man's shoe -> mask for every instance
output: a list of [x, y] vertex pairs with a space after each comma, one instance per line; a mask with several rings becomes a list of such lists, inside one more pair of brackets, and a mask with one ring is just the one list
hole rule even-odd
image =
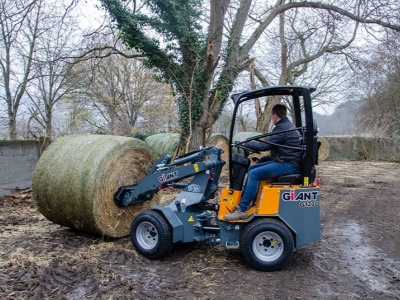
[[238, 220], [247, 219], [248, 217], [246, 213], [247, 212], [242, 212], [239, 207], [236, 207], [234, 211], [231, 213], [224, 216], [223, 218], [228, 221], [233, 221]]

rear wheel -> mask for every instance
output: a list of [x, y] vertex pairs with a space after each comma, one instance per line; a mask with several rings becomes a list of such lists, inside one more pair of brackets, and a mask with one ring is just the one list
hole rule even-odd
[[162, 214], [157, 211], [152, 210], [148, 210], [141, 213], [134, 218], [131, 225], [130, 238], [133, 245], [137, 252], [149, 259], [157, 259], [163, 257], [171, 251], [173, 247], [171, 226]]
[[274, 219], [263, 218], [249, 224], [245, 227], [241, 237], [241, 249], [244, 257], [251, 266], [262, 271], [274, 271], [280, 269], [289, 261], [293, 254], [294, 248], [294, 242], [292, 234], [285, 224]]

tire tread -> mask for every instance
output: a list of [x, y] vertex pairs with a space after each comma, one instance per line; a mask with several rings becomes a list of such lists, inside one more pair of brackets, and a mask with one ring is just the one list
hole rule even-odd
[[[163, 257], [168, 254], [172, 250], [173, 246], [172, 239], [172, 230], [171, 226], [164, 216], [159, 212], [155, 210], [146, 210], [137, 215], [132, 222], [130, 236], [131, 241], [136, 251], [140, 254], [147, 258], [152, 259], [158, 259]], [[144, 249], [137, 243], [136, 238], [136, 227], [143, 221], [147, 221], [152, 223], [156, 228], [158, 232], [159, 236], [159, 243], [152, 250]]]
[[[240, 242], [242, 253], [246, 261], [254, 268], [263, 271], [274, 271], [278, 270], [282, 268], [289, 262], [293, 255], [294, 249], [294, 245], [293, 236], [291, 232], [285, 224], [278, 220], [270, 218], [261, 218], [263, 219], [258, 219], [251, 223], [246, 226], [242, 234]], [[284, 245], [284, 253], [276, 262], [265, 262], [258, 259], [253, 252], [252, 247], [252, 243], [257, 231], [261, 225], [262, 227], [269, 226], [273, 229], [280, 229], [285, 236], [281, 236], [284, 242], [287, 241]], [[282, 235], [275, 231], [274, 232], [280, 235]], [[281, 258], [284, 254], [286, 256]]]

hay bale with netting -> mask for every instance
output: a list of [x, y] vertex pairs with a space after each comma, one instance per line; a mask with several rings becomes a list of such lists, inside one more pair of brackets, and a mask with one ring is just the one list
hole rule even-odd
[[228, 150], [229, 146], [229, 142], [228, 137], [225, 136], [225, 135], [218, 133], [213, 133], [207, 145], [208, 146], [215, 146], [219, 147], [225, 151], [226, 153]]
[[49, 146], [41, 157], [34, 172], [32, 182], [33, 196], [39, 210], [47, 219], [57, 224], [81, 230], [87, 232], [113, 237], [121, 237], [129, 234], [131, 221], [141, 211], [159, 203], [159, 196], [157, 195], [150, 201], [124, 208], [118, 208], [114, 202], [113, 195], [120, 186], [129, 185], [139, 182], [149, 171], [155, 158], [151, 150], [145, 142], [133, 138], [102, 135], [72, 135], [58, 139]]
[[173, 156], [179, 145], [180, 136], [179, 133], [159, 133], [150, 136], [145, 139], [145, 142], [151, 147], [154, 152], [158, 157], [162, 157], [168, 154], [172, 155]]
[[326, 139], [322, 137], [318, 137], [318, 142], [320, 142], [321, 143], [318, 151], [318, 159], [319, 161], [323, 161], [327, 159], [329, 156], [329, 145]]
[[255, 132], [238, 132], [233, 135], [233, 142], [238, 141], [242, 141], [255, 136], [260, 135], [263, 133]]
[[[237, 132], [233, 137], [233, 142], [238, 141], [242, 141], [250, 138], [256, 136], [260, 135], [263, 133], [255, 132]], [[256, 157], [261, 157], [269, 155], [271, 153], [268, 151], [262, 151], [264, 152], [256, 153], [251, 153], [249, 156], [249, 158]]]

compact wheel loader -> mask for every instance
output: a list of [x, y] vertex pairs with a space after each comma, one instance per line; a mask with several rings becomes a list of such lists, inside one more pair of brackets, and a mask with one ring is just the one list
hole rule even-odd
[[[229, 137], [229, 185], [219, 190], [218, 184], [222, 167], [226, 163], [221, 157], [223, 150], [217, 147], [208, 147], [191, 152], [172, 160], [171, 154], [157, 160], [147, 176], [135, 185], [120, 187], [114, 196], [114, 200], [119, 207], [124, 207], [149, 200], [156, 193], [166, 187], [173, 187], [181, 190], [175, 199], [167, 206], [158, 205], [149, 210], [142, 212], [132, 220], [130, 238], [137, 252], [150, 259], [158, 259], [168, 254], [176, 243], [204, 242], [215, 245], [220, 244], [229, 249], [240, 249], [244, 258], [253, 268], [263, 271], [274, 271], [283, 267], [291, 258], [295, 249], [299, 248], [320, 238], [320, 201], [319, 180], [316, 176], [316, 166], [318, 159], [318, 134], [313, 116], [310, 94], [316, 89], [302, 86], [276, 86], [232, 95], [234, 106], [232, 122]], [[283, 97], [291, 102], [294, 129], [299, 132], [302, 142], [301, 149], [304, 153], [301, 173], [274, 178], [260, 182], [258, 193], [247, 213], [248, 219], [228, 222], [222, 217], [233, 211], [240, 201], [243, 186], [250, 162], [251, 150], [246, 148], [244, 141], [233, 141], [236, 115], [240, 106], [244, 103], [257, 98], [274, 96]], [[256, 140], [262, 143], [268, 143], [269, 133], [254, 136], [247, 140]], [[214, 199], [217, 191], [220, 199]]]

